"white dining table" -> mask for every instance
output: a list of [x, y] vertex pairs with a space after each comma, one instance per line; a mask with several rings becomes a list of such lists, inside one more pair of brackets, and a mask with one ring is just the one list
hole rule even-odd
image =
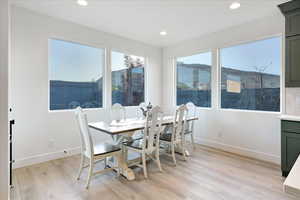
[[[128, 119], [117, 121], [113, 121], [109, 123], [102, 121], [95, 122], [91, 122], [88, 124], [90, 128], [97, 130], [97, 131], [111, 135], [111, 136], [113, 140], [116, 145], [120, 145], [122, 148], [122, 163], [119, 163], [121, 167], [121, 171], [120, 173], [129, 180], [134, 180], [135, 178], [134, 172], [133, 172], [131, 168], [129, 168], [128, 153], [122, 145], [122, 143], [126, 140], [130, 140], [134, 134], [135, 132], [139, 131], [144, 130], [145, 126], [145, 119], [139, 118], [128, 118]], [[165, 126], [172, 125], [174, 122], [174, 116], [164, 116], [162, 120], [162, 125]], [[187, 121], [198, 120], [198, 118], [196, 117], [189, 117], [185, 120]]]

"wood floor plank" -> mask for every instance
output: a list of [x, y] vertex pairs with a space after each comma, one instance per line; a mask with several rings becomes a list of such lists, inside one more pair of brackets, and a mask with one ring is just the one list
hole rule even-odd
[[[181, 160], [179, 156], [176, 168], [169, 157], [162, 155], [161, 157], [163, 172], [159, 172], [157, 166], [152, 161], [148, 164], [149, 178], [145, 179], [141, 169], [135, 167], [136, 180], [132, 181], [128, 181], [122, 177], [117, 177], [115, 173], [110, 173], [98, 175], [93, 178], [89, 190], [84, 189], [87, 174], [87, 170], [84, 171], [81, 179], [77, 182], [76, 177], [80, 159], [79, 156], [68, 157], [14, 170], [13, 177], [14, 185], [13, 196], [13, 200], [94, 200], [98, 199], [119, 200], [222, 200], [296, 200], [297, 198], [283, 193], [283, 186], [284, 178], [282, 178], [279, 166], [221, 151], [203, 146], [198, 145], [196, 149], [186, 162]], [[104, 167], [99, 164], [97, 168]]]

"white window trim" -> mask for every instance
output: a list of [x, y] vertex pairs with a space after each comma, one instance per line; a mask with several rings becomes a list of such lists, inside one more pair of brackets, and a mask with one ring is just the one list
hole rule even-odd
[[205, 49], [207, 50], [202, 50], [195, 52], [190, 55], [180, 56], [173, 57], [173, 61], [172, 65], [173, 70], [174, 84], [173, 91], [174, 89], [173, 101], [175, 106], [177, 107], [180, 105], [177, 105], [177, 59], [179, 58], [191, 56], [199, 54], [207, 53], [211, 53], [211, 79], [210, 83], [211, 87], [211, 96], [210, 103], [211, 103], [210, 107], [195, 106], [198, 108], [196, 109], [211, 110], [214, 108], [213, 95], [214, 91], [213, 86], [214, 86], [213, 81], [215, 68], [213, 64], [214, 64], [214, 56], [213, 49]]
[[[109, 47], [105, 47], [105, 45], [92, 43], [81, 41], [77, 39], [73, 39], [61, 37], [48, 37], [48, 46], [47, 50], [48, 52], [47, 57], [49, 58], [49, 40], [58, 40], [72, 43], [87, 46], [104, 50], [103, 71], [102, 79], [103, 83], [102, 94], [102, 107], [98, 108], [83, 108], [83, 110], [90, 111], [96, 111], [103, 110], [111, 108], [112, 104], [112, 90], [111, 86], [112, 82], [111, 76], [112, 74], [111, 55], [112, 51], [119, 52], [128, 55], [133, 55], [142, 57], [145, 59], [144, 72], [144, 101], [147, 103], [149, 100], [148, 96], [149, 92], [148, 84], [149, 76], [148, 72], [149, 58], [145, 55], [140, 55], [127, 50]], [[57, 113], [64, 112], [73, 112], [73, 109], [68, 109], [50, 110], [50, 84], [49, 71], [50, 67], [49, 65], [49, 61], [47, 62], [48, 68], [48, 75], [47, 73], [48, 79], [48, 92], [47, 90], [48, 96], [48, 112], [52, 113], [59, 112]], [[138, 107], [139, 105], [134, 106], [124, 106], [130, 108]]]
[[[217, 78], [218, 86], [218, 91], [217, 89], [218, 97], [218, 110], [222, 111], [239, 112], [247, 112], [254, 113], [252, 112], [260, 113], [281, 114], [283, 110], [283, 106], [285, 102], [285, 99], [283, 94], [285, 94], [285, 90], [284, 86], [283, 77], [284, 66], [285, 66], [283, 62], [284, 58], [283, 44], [284, 39], [283, 38], [283, 34], [274, 34], [276, 35], [271, 35], [258, 38], [253, 40], [249, 40], [241, 42], [236, 43], [231, 45], [227, 45], [222, 47], [217, 48], [218, 54], [218, 80]], [[220, 55], [220, 50], [224, 48], [227, 48], [240, 45], [256, 42], [273, 38], [276, 38], [274, 37], [279, 37], [281, 41], [280, 42], [280, 53], [281, 57], [280, 76], [280, 106], [279, 111], [273, 111], [253, 110], [241, 109], [225, 108], [221, 108], [221, 86], [220, 88], [221, 80], [221, 68], [222, 70]]]
[[[149, 80], [148, 73], [148, 64], [149, 60], [147, 56], [143, 55], [136, 55], [135, 53], [131, 53], [130, 51], [118, 49], [119, 48], [109, 48], [109, 58], [106, 58], [109, 60], [108, 69], [107, 67], [108, 72], [107, 85], [108, 85], [106, 93], [108, 97], [107, 98], [107, 103], [108, 101], [107, 108], [111, 108], [112, 104], [112, 65], [111, 58], [112, 52], [116, 52], [121, 53], [127, 55], [132, 55], [145, 58], [144, 59], [144, 102], [147, 103], [148, 101], [148, 78]], [[136, 105], [132, 106], [123, 106], [126, 108], [138, 108], [139, 106], [140, 105]]]
[[71, 112], [74, 112], [74, 109], [65, 109], [51, 110], [50, 107], [50, 87], [49, 68], [50, 70], [49, 61], [49, 44], [50, 40], [57, 40], [72, 43], [90, 47], [104, 50], [104, 54], [103, 59], [104, 57], [103, 64], [103, 69], [102, 79], [103, 83], [102, 94], [102, 107], [98, 108], [83, 108], [84, 111], [89, 111], [102, 110], [106, 109], [105, 98], [106, 100], [106, 94], [105, 90], [106, 86], [106, 82], [107, 76], [106, 77], [107, 69], [106, 71], [107, 65], [107, 48], [106, 48], [102, 45], [94, 44], [88, 43], [90, 42], [85, 42], [73, 39], [67, 39], [63, 37], [49, 37], [47, 41], [47, 86], [48, 102], [47, 104], [48, 108], [47, 108], [49, 113]]
[[[173, 105], [177, 108], [177, 69], [176, 62], [178, 57], [184, 57], [201, 53], [210, 52], [212, 53], [212, 60], [211, 89], [212, 89], [211, 94], [211, 107], [197, 107], [197, 109], [210, 110], [214, 110], [214, 109], [222, 111], [235, 112], [261, 113], [266, 114], [271, 114], [275, 115], [285, 113], [286, 108], [285, 107], [285, 98], [286, 90], [284, 86], [285, 78], [284, 73], [285, 75], [285, 54], [284, 50], [285, 44], [284, 36], [281, 32], [277, 34], [275, 34], [258, 37], [254, 39], [240, 41], [236, 43], [229, 43], [225, 45], [222, 45], [217, 48], [213, 48], [208, 50], [194, 51], [189, 55], [169, 57], [172, 59], [173, 78]], [[220, 53], [220, 49], [254, 42], [269, 39], [276, 37], [280, 37], [281, 42], [280, 47], [281, 55], [280, 78], [280, 112], [273, 111], [251, 110], [241, 109], [221, 108], [221, 86], [220, 88], [221, 80], [221, 70]]]

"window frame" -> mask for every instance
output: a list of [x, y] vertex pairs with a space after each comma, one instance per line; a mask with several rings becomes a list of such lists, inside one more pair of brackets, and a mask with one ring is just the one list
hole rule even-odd
[[[217, 109], [221, 111], [242, 112], [254, 113], [275, 114], [279, 114], [283, 113], [285, 109], [282, 105], [285, 105], [284, 93], [285, 95], [284, 79], [284, 75], [285, 71], [284, 66], [285, 66], [284, 61], [285, 63], [283, 47], [285, 46], [284, 41], [284, 37], [282, 33], [278, 34], [269, 35], [250, 40], [246, 40], [235, 43], [230, 44], [218, 47], [217, 50], [217, 81], [217, 91], [218, 95], [217, 104]], [[222, 108], [221, 105], [221, 75], [222, 71], [221, 60], [221, 49], [226, 48], [252, 43], [269, 39], [274, 38], [276, 38], [277, 36], [280, 40], [280, 75], [280, 102], [279, 111], [272, 111], [254, 110], [240, 109], [226, 108]]]
[[48, 108], [47, 108], [49, 113], [62, 112], [72, 112], [75, 110], [73, 109], [65, 109], [51, 110], [50, 107], [50, 95], [51, 97], [50, 88], [50, 79], [49, 75], [50, 67], [49, 63], [50, 55], [50, 41], [52, 40], [56, 40], [80, 45], [89, 47], [93, 48], [102, 49], [104, 50], [103, 62], [102, 77], [102, 107], [96, 108], [82, 108], [83, 110], [88, 111], [98, 110], [102, 110], [106, 109], [106, 90], [105, 92], [106, 86], [106, 82], [107, 76], [106, 78], [107, 68], [107, 48], [106, 48], [102, 45], [94, 43], [85, 42], [73, 39], [66, 39], [62, 37], [48, 37], [47, 44], [47, 82], [48, 104]]
[[[148, 103], [148, 68], [148, 57], [144, 55], [132, 53], [132, 51], [124, 50], [117, 48], [110, 48], [109, 51], [109, 61], [108, 70], [109, 72], [107, 80], [107, 85], [109, 85], [108, 89], [108, 93], [107, 93], [109, 105], [107, 105], [111, 107], [113, 105], [112, 100], [112, 52], [123, 53], [121, 54], [127, 55], [131, 55], [144, 58], [144, 102]], [[122, 104], [123, 107], [128, 108], [134, 108], [139, 107], [139, 105], [127, 106], [123, 106]]]
[[[211, 94], [211, 107], [197, 107], [197, 109], [206, 110], [216, 110], [230, 112], [260, 113], [265, 114], [276, 114], [276, 115], [284, 113], [286, 109], [285, 106], [285, 99], [286, 89], [284, 85], [285, 79], [285, 53], [284, 49], [285, 45], [285, 37], [283, 33], [278, 33], [276, 34], [271, 34], [257, 37], [253, 39], [249, 39], [241, 40], [237, 42], [227, 42], [222, 45], [215, 45], [214, 47], [202, 50], [188, 51], [188, 54], [181, 54], [169, 57], [167, 62], [172, 65], [173, 73], [173, 90], [172, 94], [173, 98], [173, 106], [178, 107], [177, 104], [177, 66], [176, 62], [178, 57], [183, 57], [202, 53], [211, 52], [212, 56], [211, 89], [212, 89]], [[220, 53], [220, 49], [254, 42], [268, 39], [278, 37], [280, 38], [280, 54], [281, 58], [280, 67], [280, 111], [273, 111], [251, 110], [237, 109], [225, 108], [221, 108], [221, 70]], [[213, 84], [214, 81], [217, 84]]]
[[211, 74], [210, 72], [211, 78], [210, 82], [211, 92], [210, 107], [206, 107], [198, 106], [195, 105], [197, 109], [210, 110], [212, 110], [214, 106], [213, 103], [213, 94], [214, 90], [212, 82], [213, 82], [214, 75], [214, 67], [213, 63], [214, 59], [213, 49], [206, 49], [204, 50], [199, 50], [192, 52], [188, 55], [182, 55], [184, 56], [179, 55], [172, 58], [173, 61], [172, 66], [173, 64], [174, 76], [173, 74], [174, 79], [174, 83], [175, 87], [173, 87], [174, 91], [174, 96], [173, 100], [175, 104], [176, 108], [177, 107], [181, 105], [177, 105], [177, 59], [179, 58], [193, 56], [198, 54], [211, 53]]

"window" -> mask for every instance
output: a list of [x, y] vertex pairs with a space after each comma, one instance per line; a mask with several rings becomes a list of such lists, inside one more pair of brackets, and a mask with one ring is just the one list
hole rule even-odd
[[111, 58], [112, 62], [112, 104], [119, 103], [124, 106], [138, 106], [140, 103], [145, 101], [144, 96], [144, 74], [145, 58], [131, 55], [127, 55], [122, 53], [116, 52], [112, 52]]
[[211, 52], [207, 52], [186, 57], [177, 58], [177, 105], [185, 104], [188, 102], [193, 102], [196, 106], [203, 107], [211, 107]]
[[50, 106], [50, 110], [72, 109], [78, 106], [85, 108], [98, 108], [102, 107], [102, 96], [103, 74], [105, 54], [105, 50], [100, 48], [96, 48], [79, 44], [59, 40], [49, 39], [49, 64]]
[[221, 49], [220, 52], [221, 74], [221, 108], [240, 109], [248, 110], [271, 111], [280, 112], [280, 77], [281, 55], [281, 50], [280, 46], [281, 41], [280, 36], [268, 39]]

